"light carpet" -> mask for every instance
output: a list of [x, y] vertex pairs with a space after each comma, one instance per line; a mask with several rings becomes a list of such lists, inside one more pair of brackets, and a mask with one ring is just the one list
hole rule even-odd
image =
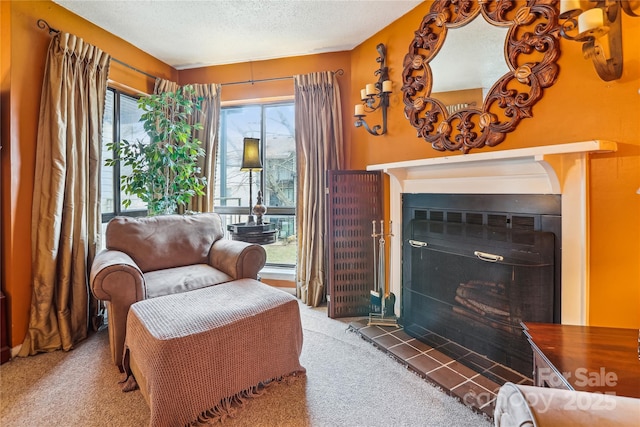
[[[300, 361], [307, 371], [306, 377], [289, 384], [277, 383], [267, 387], [263, 395], [249, 400], [234, 416], [223, 421], [222, 426], [338, 426], [342, 427], [435, 426], [491, 426], [491, 422], [425, 381], [348, 329], [348, 319], [336, 320], [327, 317], [326, 308], [311, 308], [300, 304], [305, 339]], [[139, 391], [123, 393], [118, 383], [123, 377], [110, 361], [107, 330], [92, 335], [70, 352], [59, 351], [26, 358], [16, 358], [0, 367], [0, 425], [9, 427], [46, 425], [64, 427], [87, 426], [145, 426], [149, 424], [149, 410]]]

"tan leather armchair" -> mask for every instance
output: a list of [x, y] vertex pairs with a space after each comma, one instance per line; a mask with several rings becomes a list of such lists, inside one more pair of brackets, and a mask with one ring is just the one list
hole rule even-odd
[[495, 427], [533, 427], [606, 426], [635, 426], [640, 424], [640, 399], [608, 394], [530, 386], [518, 385], [508, 382], [503, 385], [498, 392], [494, 414]]
[[129, 306], [138, 301], [188, 291], [244, 278], [256, 278], [266, 261], [266, 253], [262, 246], [223, 238], [223, 231], [220, 217], [216, 212], [192, 215], [169, 215], [143, 218], [117, 217], [109, 222], [105, 233], [106, 249], [97, 254], [91, 267], [90, 280], [91, 291], [96, 298], [106, 302], [111, 355], [115, 364], [121, 368], [126, 331], [126, 323]]

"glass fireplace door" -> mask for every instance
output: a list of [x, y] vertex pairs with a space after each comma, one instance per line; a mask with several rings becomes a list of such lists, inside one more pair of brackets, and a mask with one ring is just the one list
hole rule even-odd
[[553, 323], [554, 277], [554, 234], [549, 232], [524, 231], [465, 224], [451, 224], [426, 220], [412, 220], [410, 238], [405, 240], [403, 247], [403, 320], [406, 332], [419, 339], [430, 331], [527, 375], [531, 374], [531, 351], [522, 332], [521, 321]]

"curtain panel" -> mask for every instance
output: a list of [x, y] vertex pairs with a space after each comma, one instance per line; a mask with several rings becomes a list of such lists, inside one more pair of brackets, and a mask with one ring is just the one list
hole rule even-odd
[[325, 194], [327, 170], [341, 170], [344, 166], [340, 93], [337, 77], [334, 72], [327, 71], [294, 76], [295, 96], [295, 136], [298, 161], [297, 165], [298, 173], [297, 221], [298, 249], [296, 280], [297, 295], [305, 304], [316, 307], [326, 299], [326, 249], [325, 245], [326, 215], [327, 208]]
[[[202, 175], [207, 179], [207, 185], [202, 196], [197, 195], [192, 198], [190, 203], [183, 207], [179, 207], [180, 212], [190, 211], [195, 212], [213, 212], [214, 208], [215, 171], [216, 159], [218, 148], [218, 131], [221, 105], [220, 100], [221, 84], [191, 84], [195, 91], [195, 96], [201, 99], [201, 109], [191, 116], [190, 121], [191, 126], [197, 123], [201, 123], [204, 129], [194, 131], [194, 135], [201, 143], [206, 155], [198, 160]], [[155, 84], [154, 93], [158, 94], [164, 92], [174, 92], [180, 87], [177, 83], [157, 78]]]
[[109, 55], [72, 34], [60, 32], [51, 39], [45, 67], [38, 126], [32, 212], [32, 298], [28, 332], [19, 354], [23, 356], [60, 349], [69, 350], [88, 333], [90, 305], [92, 313], [97, 312], [96, 303], [89, 291], [88, 280], [89, 267], [100, 245], [101, 223], [99, 186], [102, 124], [110, 59]]

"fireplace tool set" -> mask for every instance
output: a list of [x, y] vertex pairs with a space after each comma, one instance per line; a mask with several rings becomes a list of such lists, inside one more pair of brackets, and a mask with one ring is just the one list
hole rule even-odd
[[[376, 220], [372, 221], [373, 254], [374, 280], [374, 289], [370, 291], [371, 296], [370, 301], [372, 310], [369, 315], [368, 325], [393, 326], [398, 327], [397, 318], [394, 314], [395, 296], [392, 292], [386, 293], [386, 258], [384, 224], [380, 219], [380, 233], [376, 233]], [[392, 237], [392, 223], [390, 220], [389, 227], [389, 233], [386, 237]], [[378, 250], [376, 254], [376, 242], [378, 247]]]

